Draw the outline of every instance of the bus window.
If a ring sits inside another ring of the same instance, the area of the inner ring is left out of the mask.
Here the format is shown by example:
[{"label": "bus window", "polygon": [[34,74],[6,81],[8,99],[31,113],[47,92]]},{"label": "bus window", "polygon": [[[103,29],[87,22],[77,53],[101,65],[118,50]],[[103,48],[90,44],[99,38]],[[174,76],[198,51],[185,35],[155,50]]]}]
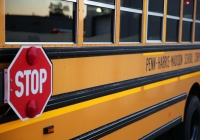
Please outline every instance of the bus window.
[{"label": "bus window", "polygon": [[162,28],[162,19],[161,17],[153,16],[149,15],[148,18],[148,40],[161,40]]},{"label": "bus window", "polygon": [[143,0],[121,0],[121,6],[123,7],[127,7],[128,8],[142,10],[143,8],[142,9],[143,5]]},{"label": "bus window", "polygon": [[196,28],[195,37],[195,41],[200,41],[200,23],[196,23]]},{"label": "bus window", "polygon": [[192,19],[193,17],[193,8],[194,4],[193,0],[184,0],[184,4],[183,17],[186,18]]},{"label": "bus window", "polygon": [[6,30],[5,35],[6,33],[6,42],[62,42],[75,42],[75,37],[76,7],[76,3],[74,2],[63,1],[45,0],[41,1],[41,0],[28,1],[16,0],[15,1],[9,0],[5,0],[5,18]]},{"label": "bus window", "polygon": [[169,15],[179,17],[180,15],[180,0],[168,0],[168,6],[167,15]]},{"label": "bus window", "polygon": [[99,2],[107,4],[111,4],[114,5],[115,4],[115,0],[91,0],[89,1]]},{"label": "bus window", "polygon": [[191,42],[192,27],[193,17],[193,9],[194,3],[193,5],[193,0],[184,0],[184,8],[183,13],[183,17],[182,21],[183,19],[182,36],[182,41],[185,42]]},{"label": "bus window", "polygon": [[[149,11],[159,13],[163,13],[163,9],[164,1],[162,0],[149,0]],[[158,5],[159,5],[159,6],[158,7]]]},{"label": "bus window", "polygon": [[180,10],[180,0],[168,0],[168,4],[167,17],[167,24],[166,37],[166,41],[169,42],[178,42],[178,34],[180,15],[179,16]]},{"label": "bus window", "polygon": [[[164,0],[149,0],[148,16],[147,33],[147,42],[161,42],[162,38],[162,32],[163,18],[163,14]],[[159,5],[161,6],[158,6]]]},{"label": "bus window", "polygon": [[95,2],[95,3],[91,1],[87,1],[86,3],[85,1],[85,5],[86,11],[85,9],[86,15],[84,21],[84,42],[113,42],[113,38],[114,18],[114,9],[115,7],[116,6],[107,4]]},{"label": "bus window", "polygon": [[183,26],[182,31],[183,29],[182,37],[182,41],[185,42],[191,42],[192,27],[193,17],[193,6],[194,8],[193,0],[184,0],[183,16]]},{"label": "bus window", "polygon": [[200,1],[197,0],[197,2],[196,9],[197,7],[196,12],[196,23],[195,36],[195,41],[200,41],[200,31],[199,33],[200,29]]},{"label": "bus window", "polygon": [[[142,0],[137,0],[137,3],[136,0],[123,0],[121,1],[121,5],[122,7],[120,9],[121,13],[120,22],[120,42],[140,42],[141,40],[141,30],[142,6]],[[125,21],[127,22],[124,22]]]},{"label": "bus window", "polygon": [[196,20],[200,20],[200,1],[198,0],[197,1],[196,9],[197,7],[196,12]]},{"label": "bus window", "polygon": [[171,18],[167,19],[167,28],[166,41],[169,42],[178,42],[178,34],[179,20],[173,19],[169,19]]},{"label": "bus window", "polygon": [[192,26],[192,22],[183,21],[183,26],[182,37],[182,41],[186,42],[190,42],[191,40],[191,36]]}]

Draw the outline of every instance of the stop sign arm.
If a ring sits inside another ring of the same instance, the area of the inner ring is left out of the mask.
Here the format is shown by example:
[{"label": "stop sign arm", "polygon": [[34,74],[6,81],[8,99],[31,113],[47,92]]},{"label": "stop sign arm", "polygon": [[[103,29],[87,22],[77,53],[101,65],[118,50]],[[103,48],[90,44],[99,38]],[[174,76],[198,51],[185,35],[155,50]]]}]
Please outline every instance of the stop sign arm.
[{"label": "stop sign arm", "polygon": [[22,121],[27,120],[31,118],[36,117],[41,115],[48,101],[52,94],[52,63],[49,59],[41,46],[22,46],[9,66],[8,69],[4,69],[4,103],[8,103],[13,110]]},{"label": "stop sign arm", "polygon": [[9,93],[8,88],[8,76],[7,69],[4,69],[4,103],[8,103],[8,95],[9,97],[8,91]]},{"label": "stop sign arm", "polygon": [[0,103],[3,103],[4,101],[4,70],[0,70]]}]

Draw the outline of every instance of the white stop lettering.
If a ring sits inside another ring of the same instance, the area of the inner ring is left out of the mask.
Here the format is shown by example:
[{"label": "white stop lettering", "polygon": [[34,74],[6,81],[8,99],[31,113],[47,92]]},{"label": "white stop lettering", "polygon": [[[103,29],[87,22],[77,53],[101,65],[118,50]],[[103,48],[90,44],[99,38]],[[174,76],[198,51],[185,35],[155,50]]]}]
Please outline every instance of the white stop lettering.
[{"label": "white stop lettering", "polygon": [[[37,94],[39,90],[39,93],[42,93],[43,91],[43,84],[46,82],[47,78],[47,71],[44,69],[40,69],[39,71],[37,70],[30,71],[32,70],[30,70],[18,71],[15,76],[15,82],[16,86],[17,86],[21,89],[18,91],[17,89],[15,92],[16,96],[20,98],[22,95],[23,97],[24,90],[24,86],[26,89],[26,96],[29,96],[29,78],[31,78],[30,80],[31,84],[30,82],[31,93],[33,94]],[[19,81],[19,78],[24,78],[25,76],[25,83]]]}]

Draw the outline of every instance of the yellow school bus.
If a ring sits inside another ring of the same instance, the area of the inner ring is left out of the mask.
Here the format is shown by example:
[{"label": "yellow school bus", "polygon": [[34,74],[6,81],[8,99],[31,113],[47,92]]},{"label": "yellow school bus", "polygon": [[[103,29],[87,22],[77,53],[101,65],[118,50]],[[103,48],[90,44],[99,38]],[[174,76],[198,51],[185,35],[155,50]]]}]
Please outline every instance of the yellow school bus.
[{"label": "yellow school bus", "polygon": [[[168,130],[172,130],[173,138],[179,140],[200,140],[200,31],[200,0],[0,0],[0,140],[94,140],[98,139],[107,140],[150,140],[154,139]],[[25,121],[21,121],[16,114],[4,100],[4,70],[7,69],[20,48],[24,46],[41,46],[53,64],[53,92],[41,116],[31,118]]]}]

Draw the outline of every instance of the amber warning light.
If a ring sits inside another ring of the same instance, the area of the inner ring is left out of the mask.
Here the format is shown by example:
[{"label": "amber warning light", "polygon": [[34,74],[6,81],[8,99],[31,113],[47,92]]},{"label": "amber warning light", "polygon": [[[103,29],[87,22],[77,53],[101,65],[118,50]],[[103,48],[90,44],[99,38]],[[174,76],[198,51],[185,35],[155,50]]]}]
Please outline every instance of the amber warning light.
[{"label": "amber warning light", "polygon": [[43,134],[49,134],[54,133],[54,125],[50,125],[52,126],[49,126],[43,129]]}]

